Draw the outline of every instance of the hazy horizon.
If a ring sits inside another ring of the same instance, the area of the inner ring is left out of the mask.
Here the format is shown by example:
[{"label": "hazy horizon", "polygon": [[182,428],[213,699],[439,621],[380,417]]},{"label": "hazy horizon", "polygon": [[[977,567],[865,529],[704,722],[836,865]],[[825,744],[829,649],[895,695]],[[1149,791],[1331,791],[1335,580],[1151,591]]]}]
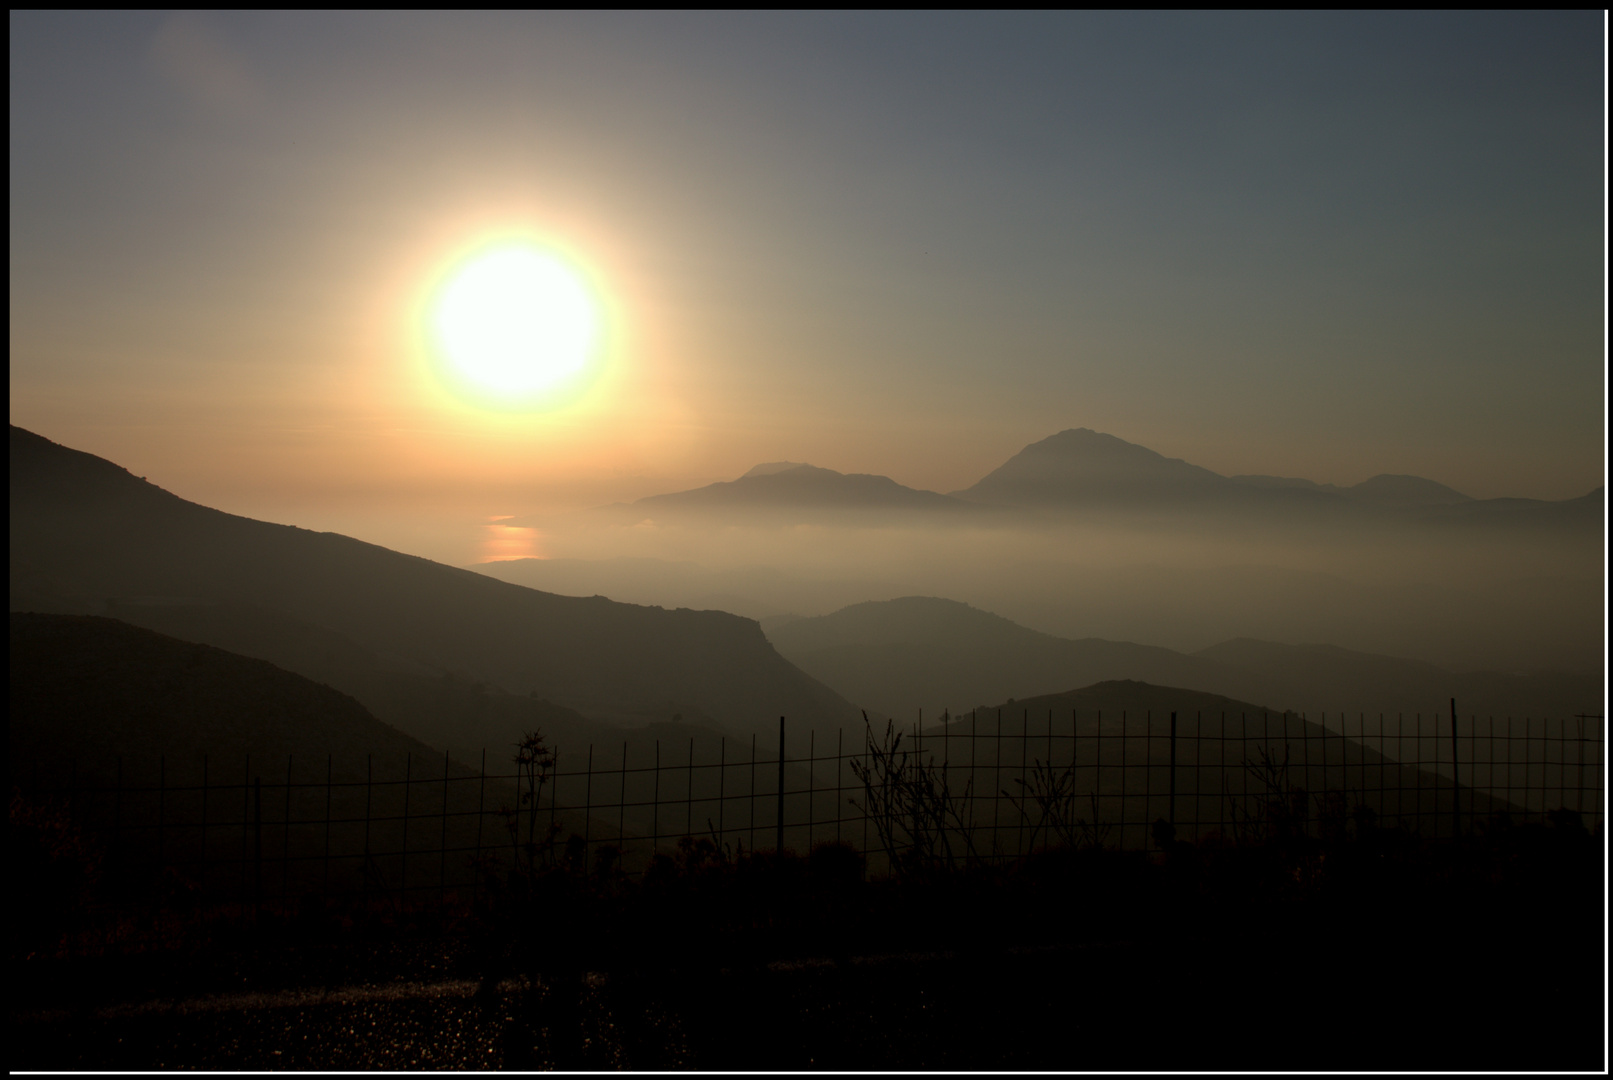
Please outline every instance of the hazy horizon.
[{"label": "hazy horizon", "polygon": [[[125,467],[184,498],[233,513],[349,536],[460,567],[522,557],[585,561],[577,589],[706,598],[747,614],[822,614],[844,603],[913,593],[966,601],[1044,631],[1199,648],[1243,633],[1490,666],[1589,665],[1600,652],[1605,531],[1492,524],[1445,532],[1367,514],[1270,515],[1250,502],[1220,512],[1047,510],[940,522],[890,512],[781,521],[649,513],[632,522],[601,508],[736,479],[761,462],[794,461],[943,494],[968,488],[1031,444],[1068,429],[1089,428],[1223,476],[1266,474],[1349,488],[1379,474],[1421,476],[1475,498],[1576,499],[1606,484],[1604,20],[1595,13],[1141,14],[11,13],[11,422]],[[615,557],[695,562],[711,581],[629,584],[605,564]],[[516,317],[497,305],[515,281],[543,301]]]},{"label": "hazy horizon", "polygon": [[[433,511],[465,519],[614,501],[733,478],[760,461],[795,460],[943,492],[966,486],[1027,443],[1067,427],[1093,427],[1224,474],[1277,473],[1344,485],[1384,472],[1423,475],[1478,497],[1572,498],[1604,483],[1601,20],[1596,13],[899,15],[64,13],[11,14],[11,420],[151,475],[190,497],[242,513],[373,524],[371,536],[408,537],[392,520]],[[555,412],[490,411],[457,398],[431,377],[419,317],[445,267],[482,241],[511,235],[564,251],[598,292],[608,337],[599,377],[582,398]]]}]

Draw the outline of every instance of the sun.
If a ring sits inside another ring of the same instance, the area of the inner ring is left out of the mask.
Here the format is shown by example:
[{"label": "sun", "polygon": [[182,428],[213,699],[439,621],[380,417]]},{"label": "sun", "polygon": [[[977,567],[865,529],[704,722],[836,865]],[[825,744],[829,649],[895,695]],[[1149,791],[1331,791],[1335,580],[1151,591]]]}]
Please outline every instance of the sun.
[{"label": "sun", "polygon": [[515,407],[540,404],[585,378],[598,350],[601,326],[598,306],[584,278],[564,260],[547,250],[525,243],[508,243],[478,252],[452,271],[439,291],[432,309],[432,329],[440,359],[463,390],[487,403]]}]

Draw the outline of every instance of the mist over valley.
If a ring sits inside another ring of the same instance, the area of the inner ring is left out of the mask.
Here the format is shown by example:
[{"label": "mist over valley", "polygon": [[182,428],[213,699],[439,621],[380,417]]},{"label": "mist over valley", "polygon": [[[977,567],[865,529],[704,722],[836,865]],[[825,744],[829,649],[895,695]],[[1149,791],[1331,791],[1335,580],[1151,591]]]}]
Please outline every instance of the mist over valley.
[{"label": "mist over valley", "polygon": [[[860,728],[862,712],[909,723],[1122,679],[1228,696],[1262,709],[1324,717],[1438,713],[1453,696],[1470,715],[1565,716],[1595,708],[1601,685],[1591,663],[1595,615],[1582,584],[1597,575],[1595,522],[1580,505],[1525,503],[1526,523],[1452,514],[1474,501],[1407,478],[1362,486],[1397,493],[1390,499],[1235,482],[1089,431],[1027,451],[1055,508],[974,502],[786,462],[759,468],[731,485],[599,510],[627,527],[583,519],[566,543],[629,541],[664,555],[700,554],[702,562],[645,555],[500,561],[459,570],[344,538],[227,515],[183,500],[105,461],[11,428],[11,610],[98,615],[265,660],[351,695],[374,715],[427,745],[472,756],[484,747],[508,747],[534,727],[573,749],[646,731],[768,736],[780,714],[806,729]],[[1349,576],[1300,567],[1355,560]],[[665,524],[638,514],[679,509]]]},{"label": "mist over valley", "polygon": [[1331,645],[1471,670],[1592,672],[1600,667],[1601,489],[1573,500],[1470,499],[1432,480],[1384,475],[1344,489],[1297,479],[1223,476],[1083,428],[1035,442],[972,487],[948,495],[914,491],[878,475],[851,476],[791,463],[704,488],[573,514],[515,518],[503,524],[539,529],[548,558],[484,561],[476,571],[532,587],[670,607],[718,607],[753,618],[826,615],[851,603],[923,594],[958,600],[1059,637],[1121,639],[1192,652],[1234,637]]}]

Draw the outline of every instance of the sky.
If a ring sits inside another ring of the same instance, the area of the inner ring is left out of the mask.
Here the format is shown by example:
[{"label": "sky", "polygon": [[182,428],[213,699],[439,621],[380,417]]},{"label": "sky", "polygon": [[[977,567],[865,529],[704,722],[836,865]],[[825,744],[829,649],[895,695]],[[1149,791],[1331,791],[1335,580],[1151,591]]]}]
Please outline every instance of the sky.
[{"label": "sky", "polygon": [[[620,500],[735,477],[760,461],[797,460],[947,492],[967,486],[1027,444],[1069,427],[1091,427],[1223,473],[1274,473],[1348,485],[1382,472],[1423,474],[1478,497],[1570,498],[1605,483],[1605,21],[1602,13],[1262,14],[182,14],[15,12],[10,15],[11,422],[107,458],[199,502],[451,558],[443,524]],[[563,255],[598,300],[600,344],[584,390],[557,407],[493,408],[455,393],[435,364],[428,316],[443,281],[470,254],[514,237]]]}]

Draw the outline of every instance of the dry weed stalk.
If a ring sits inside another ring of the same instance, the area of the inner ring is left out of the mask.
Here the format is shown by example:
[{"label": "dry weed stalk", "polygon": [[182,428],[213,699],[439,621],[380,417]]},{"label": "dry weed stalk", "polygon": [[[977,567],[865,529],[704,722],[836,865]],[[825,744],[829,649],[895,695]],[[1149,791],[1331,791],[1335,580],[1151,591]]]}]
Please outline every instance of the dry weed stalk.
[{"label": "dry weed stalk", "polygon": [[881,742],[875,744],[865,712],[866,758],[853,758],[849,764],[863,787],[864,801],[848,800],[869,816],[894,872],[917,877],[943,869],[950,871],[979,860],[974,840],[972,779],[959,794],[951,792],[948,765],[926,760],[902,746],[902,736],[889,720]]},{"label": "dry weed stalk", "polygon": [[[1015,778],[1013,782],[1019,786],[1019,796],[1004,790],[1003,795],[1014,805],[1025,821],[1031,824],[1029,849],[1035,851],[1038,833],[1045,833],[1047,843],[1061,845],[1074,850],[1104,848],[1113,827],[1099,816],[1097,792],[1089,792],[1092,820],[1077,816],[1074,810],[1078,796],[1075,783],[1075,765],[1056,772],[1051,762],[1044,763],[1036,759],[1028,779]],[[1032,806],[1038,811],[1034,821],[1029,811]]]},{"label": "dry weed stalk", "polygon": [[1244,759],[1244,770],[1260,787],[1250,798],[1254,808],[1240,807],[1236,799],[1230,799],[1231,816],[1235,835],[1239,843],[1261,843],[1269,840],[1290,841],[1306,835],[1310,797],[1305,788],[1293,785],[1290,779],[1290,747],[1285,743],[1283,757],[1278,760],[1273,749],[1263,745],[1258,748],[1258,760]]},{"label": "dry weed stalk", "polygon": [[498,812],[503,819],[511,841],[515,862],[512,874],[512,885],[517,880],[531,881],[539,871],[553,864],[556,837],[560,830],[560,824],[552,822],[540,831],[539,820],[542,792],[551,778],[555,759],[554,751],[546,745],[541,732],[536,730],[525,734],[515,748],[514,762],[517,767],[517,807],[501,806]]}]

